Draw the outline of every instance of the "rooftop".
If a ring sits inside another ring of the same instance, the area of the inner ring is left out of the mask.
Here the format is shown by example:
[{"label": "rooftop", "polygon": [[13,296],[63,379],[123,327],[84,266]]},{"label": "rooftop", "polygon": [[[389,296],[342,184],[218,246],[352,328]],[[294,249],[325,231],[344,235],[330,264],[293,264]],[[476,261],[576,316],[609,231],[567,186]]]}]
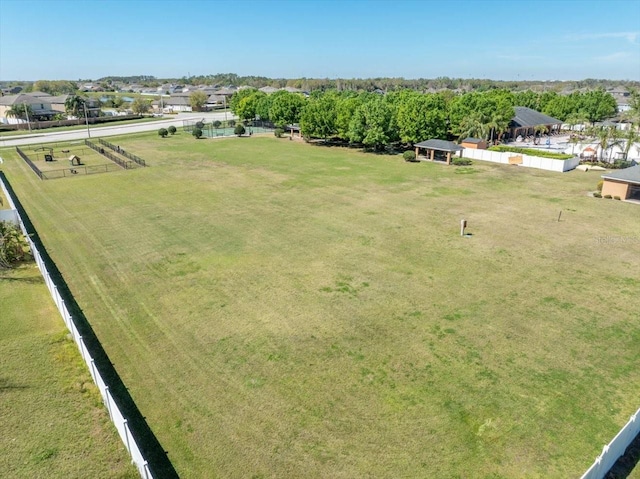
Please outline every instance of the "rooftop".
[{"label": "rooftop", "polygon": [[615,171],[602,175],[602,178],[616,180],[640,185],[640,165],[636,165],[625,169]]},{"label": "rooftop", "polygon": [[417,147],[434,150],[441,151],[446,151],[450,152],[461,151],[465,148],[455,143],[450,141],[437,139],[431,139],[416,144],[413,146]]},{"label": "rooftop", "polygon": [[537,111],[529,108],[516,106],[514,107],[515,115],[511,122],[511,127],[534,127],[540,125],[546,125],[561,124],[561,121]]}]

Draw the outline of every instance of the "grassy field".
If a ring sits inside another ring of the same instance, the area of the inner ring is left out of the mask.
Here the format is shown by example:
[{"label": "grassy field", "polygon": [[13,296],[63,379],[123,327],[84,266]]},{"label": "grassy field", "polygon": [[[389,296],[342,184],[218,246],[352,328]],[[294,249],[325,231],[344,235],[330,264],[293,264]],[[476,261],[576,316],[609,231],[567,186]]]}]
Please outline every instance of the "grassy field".
[{"label": "grassy field", "polygon": [[[117,139],[120,146],[146,159],[150,168],[42,182],[11,152],[2,153],[9,178],[137,404],[183,477],[263,478],[444,477],[579,477],[637,408],[640,383],[640,294],[640,207],[629,203],[587,197],[600,178],[596,172],[557,173],[481,163],[459,168],[430,163],[404,163],[399,156],[383,156],[263,137],[196,140],[184,132],[162,140],[152,133]],[[468,219],[470,237],[459,237],[459,220]]]},{"label": "grassy field", "polygon": [[55,307],[36,266],[32,263],[16,270],[0,271],[0,353],[2,367],[0,371],[0,469],[3,477],[20,478],[135,478],[139,476],[129,459],[87,370]]}]

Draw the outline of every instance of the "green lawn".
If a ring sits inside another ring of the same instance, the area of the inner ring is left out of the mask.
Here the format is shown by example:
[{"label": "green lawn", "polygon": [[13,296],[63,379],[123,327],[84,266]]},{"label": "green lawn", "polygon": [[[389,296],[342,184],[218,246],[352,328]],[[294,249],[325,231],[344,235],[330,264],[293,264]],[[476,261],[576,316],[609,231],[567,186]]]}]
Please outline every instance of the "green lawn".
[{"label": "green lawn", "polygon": [[[198,140],[183,132],[163,140],[154,133],[118,138],[118,145],[146,160],[150,168],[42,182],[12,152],[2,153],[9,178],[132,395],[182,477],[264,478],[445,477],[579,477],[637,408],[640,383],[640,294],[640,206],[588,197],[600,177],[596,172],[559,173],[482,163],[460,168],[432,163],[406,163],[400,158],[263,137]],[[471,237],[459,237],[459,220],[467,218]]]},{"label": "green lawn", "polygon": [[89,374],[52,301],[36,266],[31,264],[15,270],[0,270],[0,432],[0,467],[2,477],[21,478],[135,478],[140,476],[131,464],[127,451],[120,440]]}]

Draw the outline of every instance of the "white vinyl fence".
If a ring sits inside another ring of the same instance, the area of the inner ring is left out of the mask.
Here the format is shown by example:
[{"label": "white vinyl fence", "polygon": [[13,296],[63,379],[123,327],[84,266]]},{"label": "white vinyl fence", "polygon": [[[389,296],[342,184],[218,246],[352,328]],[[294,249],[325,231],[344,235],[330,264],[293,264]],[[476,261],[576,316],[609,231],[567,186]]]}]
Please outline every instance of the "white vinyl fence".
[{"label": "white vinyl fence", "polygon": [[78,331],[66,306],[64,301],[58,292],[58,288],[52,279],[46,267],[36,246],[28,235],[22,219],[19,214],[2,178],[0,178],[0,186],[9,203],[11,210],[14,214],[22,231],[26,238],[32,253],[55,303],[64,321],[79,349],[81,355],[88,367],[92,377],[99,389],[112,421],[116,427],[120,437],[130,454],[133,462],[144,479],[153,479],[152,475],[147,462],[143,456],[129,428],[127,419],[123,416],[98,370],[86,347],[82,337]]},{"label": "white vinyl fence", "polygon": [[640,410],[639,408],[626,424],[612,440],[609,444],[604,446],[602,452],[591,466],[580,479],[602,479],[608,472],[619,458],[624,454],[626,449],[640,432]]},{"label": "white vinyl fence", "polygon": [[478,149],[465,148],[460,154],[461,156],[477,160],[505,164],[509,164],[509,158],[517,156],[522,156],[522,161],[521,166],[559,172],[564,172],[575,169],[579,165],[580,159],[576,157],[568,160],[560,160],[510,152],[500,152]]}]

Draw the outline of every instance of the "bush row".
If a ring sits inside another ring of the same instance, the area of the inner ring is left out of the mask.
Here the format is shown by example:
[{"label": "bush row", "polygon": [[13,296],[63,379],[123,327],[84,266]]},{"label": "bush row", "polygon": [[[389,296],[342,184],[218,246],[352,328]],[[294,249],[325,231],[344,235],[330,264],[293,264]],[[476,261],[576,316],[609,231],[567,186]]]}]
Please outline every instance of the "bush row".
[{"label": "bush row", "polygon": [[499,145],[497,146],[493,146],[489,148],[490,151],[505,152],[510,152],[552,159],[565,160],[573,158],[573,156],[568,154],[557,153],[549,151],[542,150],[529,148],[512,147],[504,145]]}]

